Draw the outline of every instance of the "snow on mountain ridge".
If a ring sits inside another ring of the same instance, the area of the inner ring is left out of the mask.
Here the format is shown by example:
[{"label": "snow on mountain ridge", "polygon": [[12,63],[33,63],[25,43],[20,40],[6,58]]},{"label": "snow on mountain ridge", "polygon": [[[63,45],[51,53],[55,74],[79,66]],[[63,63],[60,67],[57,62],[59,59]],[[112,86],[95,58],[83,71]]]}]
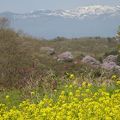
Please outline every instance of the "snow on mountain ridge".
[{"label": "snow on mountain ridge", "polygon": [[6,17],[10,20],[11,24],[11,27],[18,31],[18,30],[22,30],[23,31],[27,34],[37,37],[47,38],[50,39],[54,38],[58,36],[69,37],[71,38],[76,37],[96,36],[100,36],[107,37],[114,36],[116,33],[116,28],[118,28],[120,19],[120,6],[112,6],[98,5],[94,5],[96,6],[77,7],[79,8],[64,10],[60,10],[62,9],[56,10],[49,10],[43,9],[29,12],[25,13],[18,13],[6,12],[0,13],[0,16]]},{"label": "snow on mountain ridge", "polygon": [[65,10],[60,9],[56,10],[38,9],[40,10],[38,10],[32,11],[28,13],[21,14],[17,14],[17,13],[13,15],[13,14],[11,15],[15,17],[14,18],[18,19],[33,18],[40,17],[41,15],[54,16],[58,16],[66,18],[77,18],[82,19],[86,17],[92,16],[93,14],[93,16],[108,15],[112,16],[119,15],[120,15],[120,6],[114,6],[98,5],[95,5],[91,6],[79,7],[75,9]]},{"label": "snow on mountain ridge", "polygon": [[114,7],[106,6],[97,5],[95,6],[81,7],[73,10],[73,12],[80,14],[99,14],[97,15],[102,14],[106,12],[112,13],[117,11],[116,10]]},{"label": "snow on mountain ridge", "polygon": [[[38,13],[41,13],[42,11],[42,14],[57,16],[68,17],[74,18],[75,17],[79,17],[79,18],[84,16],[95,15],[110,14],[120,14],[119,11],[120,13],[120,6],[116,6],[112,7],[114,6],[99,5],[92,5],[94,6],[79,7],[75,9],[65,10],[39,10]],[[35,12],[36,11],[32,12],[35,13]]]}]

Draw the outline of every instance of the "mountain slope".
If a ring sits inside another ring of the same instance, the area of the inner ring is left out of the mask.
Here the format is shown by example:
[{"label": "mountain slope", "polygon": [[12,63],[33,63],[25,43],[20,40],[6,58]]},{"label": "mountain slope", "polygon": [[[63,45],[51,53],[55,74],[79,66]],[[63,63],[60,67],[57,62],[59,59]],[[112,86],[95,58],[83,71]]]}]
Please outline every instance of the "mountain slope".
[{"label": "mountain slope", "polygon": [[91,36],[114,36],[115,33],[120,20],[120,6],[114,6],[116,7],[99,5],[93,5],[95,6],[79,7],[75,9],[67,10],[40,10],[32,11],[28,13],[21,14],[6,12],[0,14],[0,16],[4,16],[9,18],[11,21],[11,26],[17,30],[21,29],[22,30],[26,33],[38,37],[53,38],[58,36],[71,37]]}]

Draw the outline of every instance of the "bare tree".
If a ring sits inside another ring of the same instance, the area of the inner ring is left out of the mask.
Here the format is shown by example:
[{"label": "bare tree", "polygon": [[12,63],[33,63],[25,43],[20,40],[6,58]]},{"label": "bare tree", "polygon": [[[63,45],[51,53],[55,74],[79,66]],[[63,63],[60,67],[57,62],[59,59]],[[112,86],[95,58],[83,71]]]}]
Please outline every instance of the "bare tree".
[{"label": "bare tree", "polygon": [[9,20],[8,19],[4,17],[0,17],[0,29],[5,28],[9,26]]}]

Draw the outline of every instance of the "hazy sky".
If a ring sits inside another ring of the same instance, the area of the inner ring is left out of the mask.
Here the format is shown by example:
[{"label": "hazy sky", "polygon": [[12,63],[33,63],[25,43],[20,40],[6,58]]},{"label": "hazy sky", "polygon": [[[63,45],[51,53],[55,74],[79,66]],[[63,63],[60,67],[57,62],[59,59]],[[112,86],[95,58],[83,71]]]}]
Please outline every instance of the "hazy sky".
[{"label": "hazy sky", "polygon": [[33,10],[42,9],[68,9],[75,8],[80,6],[93,5],[99,4],[104,5],[120,5],[120,0],[0,0],[0,12],[6,11],[17,12],[28,12]]}]

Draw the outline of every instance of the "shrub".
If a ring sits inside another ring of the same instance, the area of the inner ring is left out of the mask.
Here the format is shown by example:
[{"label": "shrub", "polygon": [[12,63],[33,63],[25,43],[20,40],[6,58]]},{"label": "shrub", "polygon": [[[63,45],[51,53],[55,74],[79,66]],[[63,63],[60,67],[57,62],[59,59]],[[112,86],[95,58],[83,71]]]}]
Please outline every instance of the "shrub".
[{"label": "shrub", "polygon": [[104,54],[104,57],[107,57],[109,55],[118,55],[119,53],[117,49],[115,49],[110,51],[109,51]]},{"label": "shrub", "polygon": [[30,51],[28,51],[27,47],[24,47],[21,41],[21,39],[18,34],[17,35],[14,31],[7,29],[1,29],[0,32],[0,81],[2,85],[8,87],[12,87],[16,85],[18,81],[19,80],[29,76],[29,72],[25,72],[25,69],[31,68],[29,67],[32,66],[32,58],[30,54]]}]

